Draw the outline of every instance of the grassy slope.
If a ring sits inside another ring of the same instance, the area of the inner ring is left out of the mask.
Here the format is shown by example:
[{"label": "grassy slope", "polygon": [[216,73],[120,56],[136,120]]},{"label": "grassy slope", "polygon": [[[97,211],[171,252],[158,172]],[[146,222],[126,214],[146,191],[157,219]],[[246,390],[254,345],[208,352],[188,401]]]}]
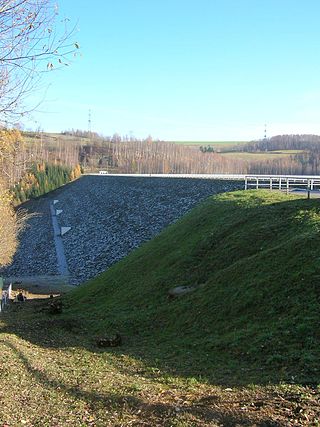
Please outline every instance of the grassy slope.
[{"label": "grassy slope", "polygon": [[[301,386],[299,382],[319,383],[319,293],[318,289],[319,269],[319,200],[310,201],[273,193],[251,191],[221,195],[211,199],[102,275],[64,298],[64,312],[54,317],[48,315],[46,301],[29,300],[21,305],[13,305],[0,316],[0,356],[1,398],[0,425],[36,427],[71,426],[77,427],[154,426],[180,427],[209,426],[282,426],[286,425],[317,426],[320,415],[320,387]],[[109,335],[117,330],[124,336],[123,346],[100,350],[95,344],[95,336]],[[199,286],[196,292],[174,300],[167,299],[168,288],[182,284]]]},{"label": "grassy slope", "polygon": [[[257,383],[291,381],[319,383],[319,308],[320,293],[319,282],[320,272],[319,249],[320,206],[318,200],[299,199],[275,192],[251,191],[219,195],[202,204],[182,219],[103,274],[67,296],[68,316],[85,321],[90,334],[110,334],[117,331],[124,335],[125,345],[121,351],[181,375],[202,376],[215,383]],[[195,292],[173,300],[168,299],[168,289],[179,285],[197,285]]]}]

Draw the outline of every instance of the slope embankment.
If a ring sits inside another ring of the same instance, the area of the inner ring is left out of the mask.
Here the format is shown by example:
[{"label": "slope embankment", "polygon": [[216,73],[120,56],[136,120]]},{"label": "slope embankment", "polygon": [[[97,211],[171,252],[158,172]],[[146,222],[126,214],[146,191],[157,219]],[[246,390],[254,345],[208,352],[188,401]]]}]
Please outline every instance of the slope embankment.
[{"label": "slope embankment", "polygon": [[63,212],[56,218],[60,227],[71,227],[71,231],[62,237],[71,284],[79,284],[99,274],[143,243],[156,235],[165,227],[179,218],[198,203],[213,194],[242,187],[243,183],[200,179],[175,179],[93,176],[84,176],[79,179],[35,200],[31,200],[22,206],[30,215],[27,225],[19,237],[20,244],[14,258],[13,263],[0,272],[6,277],[55,276],[59,275],[50,214],[50,204],[55,199],[60,201],[54,206]]},{"label": "slope embankment", "polygon": [[[319,330],[319,251],[320,209],[318,200],[300,199],[275,192],[249,191],[218,195],[207,200],[99,276],[59,299],[48,300],[30,299],[22,303],[13,304],[0,315],[0,358],[2,374],[0,424],[14,426],[125,426],[286,426],[317,427],[320,419]],[[117,347],[101,347],[101,343],[110,342],[116,333],[120,334],[122,341],[117,336]],[[176,287],[190,291],[176,296]]]},{"label": "slope embankment", "polygon": [[[125,338],[122,352],[141,357],[152,364],[158,364],[180,374],[192,376],[202,376],[217,383],[226,381],[240,383],[282,381],[316,383],[320,381],[319,356],[320,260],[319,256],[320,234],[320,208],[318,200],[300,199],[296,196],[287,196],[278,192],[251,191],[222,194],[211,198],[194,209],[151,241],[143,245],[107,271],[67,296],[65,302],[69,308],[66,315],[84,321],[90,335],[119,333]],[[172,288],[183,286],[192,291],[177,297],[172,296]]]}]

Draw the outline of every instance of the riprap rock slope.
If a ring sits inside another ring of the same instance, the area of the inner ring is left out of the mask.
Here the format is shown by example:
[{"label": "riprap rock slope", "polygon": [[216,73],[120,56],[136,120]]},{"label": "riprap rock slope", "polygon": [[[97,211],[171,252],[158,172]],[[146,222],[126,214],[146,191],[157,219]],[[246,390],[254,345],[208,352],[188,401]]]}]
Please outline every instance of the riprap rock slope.
[{"label": "riprap rock slope", "polygon": [[58,218],[60,226],[71,226],[72,230],[63,236],[64,247],[70,273],[70,283],[77,284],[95,276],[126,255],[135,248],[159,233],[162,229],[179,218],[198,203],[213,194],[233,190],[244,186],[239,182],[217,181],[209,179],[153,178],[97,176],[84,176],[75,182],[60,189],[52,194],[26,204],[28,210],[39,215],[31,219],[28,228],[21,236],[21,244],[12,265],[3,270],[3,274],[16,276],[57,274],[52,227],[48,206],[53,199],[59,199],[56,208],[64,210]]}]

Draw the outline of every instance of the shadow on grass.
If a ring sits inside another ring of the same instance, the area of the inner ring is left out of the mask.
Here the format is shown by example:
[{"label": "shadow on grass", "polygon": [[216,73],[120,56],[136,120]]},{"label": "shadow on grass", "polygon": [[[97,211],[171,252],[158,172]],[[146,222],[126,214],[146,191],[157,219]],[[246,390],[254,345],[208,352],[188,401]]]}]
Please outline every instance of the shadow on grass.
[{"label": "shadow on grass", "polygon": [[[157,344],[150,340],[128,337],[123,337],[123,344],[119,347],[102,349],[97,347],[95,337],[86,328],[86,324],[83,320],[75,318],[64,318],[60,315],[56,316],[48,315],[46,311],[48,300],[31,300],[22,304],[14,305],[3,313],[3,325],[0,332],[13,334],[35,345],[48,349],[81,348],[95,354],[107,353],[117,356],[127,355],[143,363],[139,374],[154,381],[171,383],[176,378],[183,378],[191,383],[203,382],[222,387],[247,386],[252,384],[263,385],[278,384],[282,382],[291,382],[296,377],[301,384],[314,386],[318,384],[317,375],[310,380],[311,372],[307,380],[300,380],[294,368],[287,371],[268,366],[262,365],[263,355],[256,364],[242,355],[233,355],[225,349],[219,357],[216,352],[213,358],[207,357],[201,348],[193,350],[182,348],[174,344],[170,347]],[[118,371],[124,374],[137,374],[136,366],[125,365],[119,364]]]},{"label": "shadow on grass", "polygon": [[[262,421],[260,416],[255,422],[254,417],[248,418],[245,414],[235,415],[226,401],[224,407],[219,409],[216,404],[217,399],[219,402],[219,397],[212,396],[200,399],[189,404],[184,403],[182,407],[177,408],[176,404],[172,404],[159,402],[151,403],[141,398],[117,393],[99,393],[86,391],[77,386],[70,386],[49,376],[44,370],[34,367],[32,361],[15,345],[8,340],[4,340],[0,339],[0,343],[8,347],[19,360],[28,374],[32,376],[41,386],[48,390],[58,390],[69,395],[76,400],[80,399],[86,402],[89,408],[93,411],[96,409],[109,411],[119,411],[124,410],[129,413],[139,414],[139,421],[144,422],[152,420],[152,425],[164,425],[163,420],[177,416],[177,411],[182,415],[191,415],[194,421],[200,420],[209,423],[218,423],[226,426],[249,425],[253,425],[268,427],[275,427],[282,425],[266,417]],[[210,408],[208,404],[213,402],[215,408]]]},{"label": "shadow on grass", "polygon": [[[141,248],[125,260],[78,291],[77,297],[69,300],[72,310],[67,307],[62,315],[51,317],[41,311],[42,307],[31,301],[25,304],[20,316],[10,311],[3,317],[7,325],[3,330],[43,347],[78,347],[98,352],[92,332],[98,328],[106,334],[114,327],[124,336],[123,345],[119,349],[105,350],[115,354],[126,354],[142,361],[147,368],[143,375],[153,377],[152,368],[156,367],[169,376],[200,379],[218,385],[277,384],[282,381],[313,384],[320,382],[318,366],[319,342],[319,254],[319,200],[293,200],[279,202],[275,195],[275,203],[261,204],[254,195],[243,202],[240,192],[239,199],[219,201],[216,212],[221,212],[220,222],[210,234],[211,205],[205,205],[204,218],[191,215],[179,224]],[[168,287],[182,279],[182,285],[206,284],[197,291],[181,299],[168,300]],[[183,247],[184,241],[194,228],[197,237],[196,244]],[[175,263],[160,265],[166,251],[174,255]],[[116,283],[111,292],[106,285],[109,281]],[[171,239],[178,236],[179,255],[176,255],[177,243]],[[152,271],[145,270],[152,264]]]}]

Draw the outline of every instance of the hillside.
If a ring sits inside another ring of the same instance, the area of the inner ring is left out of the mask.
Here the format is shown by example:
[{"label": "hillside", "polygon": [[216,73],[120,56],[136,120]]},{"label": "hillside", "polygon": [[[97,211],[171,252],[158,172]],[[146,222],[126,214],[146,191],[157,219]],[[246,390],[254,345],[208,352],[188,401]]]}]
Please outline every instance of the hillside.
[{"label": "hillside", "polygon": [[[308,200],[275,192],[259,191],[241,191],[212,196],[151,241],[146,243],[102,274],[63,297],[63,313],[53,316],[48,314],[46,302],[28,301],[21,306],[14,305],[0,317],[2,379],[0,424],[18,426],[158,426],[316,426],[320,417],[319,368],[319,244],[320,214],[319,200]],[[109,337],[116,333],[122,334],[122,346],[113,348],[98,348],[96,338]],[[169,290],[177,286],[191,286],[194,290],[179,297],[170,298]]]},{"label": "hillside", "polygon": [[[125,337],[125,351],[169,366],[173,370],[185,375],[202,376],[216,382],[247,383],[251,381],[267,382],[294,379],[299,382],[319,383],[319,306],[320,290],[318,282],[320,272],[319,249],[320,209],[318,200],[306,200],[275,193],[253,191],[228,193],[211,198],[175,224],[170,226],[158,237],[146,244],[102,275],[81,287],[68,298],[69,313],[84,318],[94,333],[119,333]],[[192,286],[195,291],[173,299],[168,298],[169,289],[178,286]]]},{"label": "hillside", "polygon": [[36,159],[40,162],[44,160],[73,166],[80,163],[84,171],[95,171],[103,169],[115,173],[232,173],[313,174],[319,174],[319,136],[313,135],[282,135],[261,140],[248,142],[240,141],[158,141],[151,138],[141,140],[122,138],[118,135],[111,137],[104,137],[93,133],[89,139],[88,132],[77,131],[72,133],[57,134],[43,133],[36,134],[24,133],[27,142],[29,157]]}]

